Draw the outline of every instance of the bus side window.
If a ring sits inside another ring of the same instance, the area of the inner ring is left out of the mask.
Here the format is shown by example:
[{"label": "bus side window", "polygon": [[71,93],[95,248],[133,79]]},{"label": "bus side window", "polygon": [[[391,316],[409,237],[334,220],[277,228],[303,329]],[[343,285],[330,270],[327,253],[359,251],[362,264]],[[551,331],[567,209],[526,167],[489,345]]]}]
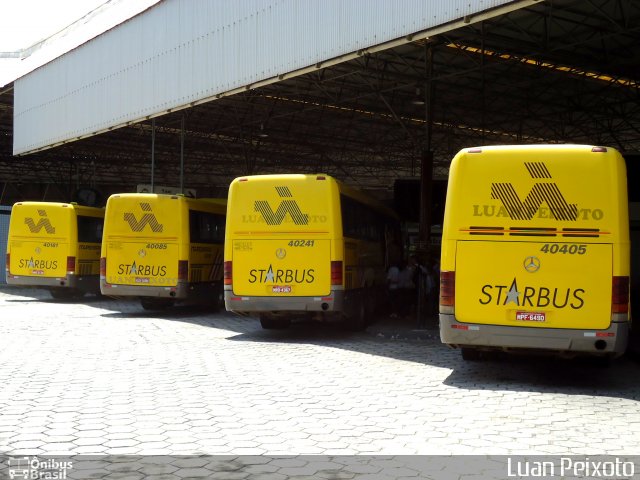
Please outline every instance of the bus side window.
[{"label": "bus side window", "polygon": [[91,217],[78,215],[77,220],[78,242],[89,243],[101,243],[103,231],[104,219],[100,217]]},{"label": "bus side window", "polygon": [[385,219],[372,208],[343,195],[341,197],[341,207],[343,226],[343,235],[347,237],[363,240],[374,241],[383,241],[385,232]]},{"label": "bus side window", "polygon": [[347,198],[341,195],[341,211],[342,219],[343,235],[347,237],[356,237],[356,225],[354,207],[353,203]]},{"label": "bus side window", "polygon": [[205,212],[189,210],[190,222],[190,241],[193,243],[217,243],[222,244],[224,241],[224,236],[225,220],[224,216]]}]

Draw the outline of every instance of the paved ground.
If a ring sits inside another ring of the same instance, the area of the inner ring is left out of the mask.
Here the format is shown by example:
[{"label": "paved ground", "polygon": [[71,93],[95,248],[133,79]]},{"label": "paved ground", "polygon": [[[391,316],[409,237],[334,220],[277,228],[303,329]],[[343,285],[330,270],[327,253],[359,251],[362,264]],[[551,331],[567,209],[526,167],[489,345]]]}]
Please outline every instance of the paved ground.
[{"label": "paved ground", "polygon": [[379,323],[366,333],[348,334],[333,326],[299,324],[286,331],[263,331],[256,320],[180,307],[161,315],[145,313],[136,302],[87,298],[84,303],[62,303],[50,300],[45,292],[0,288],[0,454],[15,455],[74,454],[229,454],[233,455],[372,454],[530,454],[631,455],[640,452],[640,364],[624,358],[608,369],[580,362],[510,357],[466,364],[458,352],[442,347],[433,332],[412,332],[410,324]]}]

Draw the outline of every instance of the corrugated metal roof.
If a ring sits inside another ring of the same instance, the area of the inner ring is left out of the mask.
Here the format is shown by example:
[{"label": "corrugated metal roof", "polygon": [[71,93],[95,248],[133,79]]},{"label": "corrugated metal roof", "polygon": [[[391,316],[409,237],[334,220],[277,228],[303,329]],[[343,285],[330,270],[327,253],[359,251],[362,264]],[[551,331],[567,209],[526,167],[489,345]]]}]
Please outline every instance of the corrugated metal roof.
[{"label": "corrugated metal roof", "polygon": [[0,53],[0,88],[5,86],[19,78],[61,56],[147,9],[161,0],[111,0],[54,35],[20,51]]},{"label": "corrugated metal roof", "polygon": [[293,72],[304,73],[304,69],[347,60],[351,54],[389,42],[408,42],[415,32],[435,32],[439,26],[472,21],[474,15],[496,7],[517,8],[535,3],[537,0],[451,0],[447,2],[416,0],[391,1],[387,0],[217,0],[165,0],[147,11],[16,81],[14,113],[14,154],[26,153],[64,142],[81,138],[240,90],[275,81]]}]

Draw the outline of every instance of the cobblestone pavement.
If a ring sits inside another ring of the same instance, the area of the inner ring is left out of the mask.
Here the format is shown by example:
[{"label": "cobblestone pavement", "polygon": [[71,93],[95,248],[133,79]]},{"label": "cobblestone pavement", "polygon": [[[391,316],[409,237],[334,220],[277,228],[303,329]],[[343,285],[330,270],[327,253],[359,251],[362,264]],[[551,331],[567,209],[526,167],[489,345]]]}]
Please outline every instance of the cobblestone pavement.
[{"label": "cobblestone pavement", "polygon": [[633,455],[640,451],[640,364],[624,358],[605,369],[585,362],[554,360],[532,357],[511,357],[469,363],[428,335],[413,339],[411,330],[399,325],[396,335],[386,322],[363,333],[347,333],[332,325],[296,324],[284,331],[263,331],[256,320],[182,307],[161,314],[144,312],[137,302],[86,297],[80,304],[51,301],[46,292],[0,288],[0,454],[15,455],[123,454],[140,455],[189,455],[193,454],[266,455],[536,454]]}]

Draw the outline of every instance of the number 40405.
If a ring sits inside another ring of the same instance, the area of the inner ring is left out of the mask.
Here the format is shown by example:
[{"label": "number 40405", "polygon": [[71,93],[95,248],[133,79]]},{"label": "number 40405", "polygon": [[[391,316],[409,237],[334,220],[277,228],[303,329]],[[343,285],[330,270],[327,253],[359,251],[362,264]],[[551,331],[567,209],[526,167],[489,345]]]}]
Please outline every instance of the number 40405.
[{"label": "number 40405", "polygon": [[554,254],[558,253],[565,254],[575,254],[582,255],[586,253],[587,246],[583,244],[580,245],[576,244],[544,244],[541,249],[542,252]]}]

